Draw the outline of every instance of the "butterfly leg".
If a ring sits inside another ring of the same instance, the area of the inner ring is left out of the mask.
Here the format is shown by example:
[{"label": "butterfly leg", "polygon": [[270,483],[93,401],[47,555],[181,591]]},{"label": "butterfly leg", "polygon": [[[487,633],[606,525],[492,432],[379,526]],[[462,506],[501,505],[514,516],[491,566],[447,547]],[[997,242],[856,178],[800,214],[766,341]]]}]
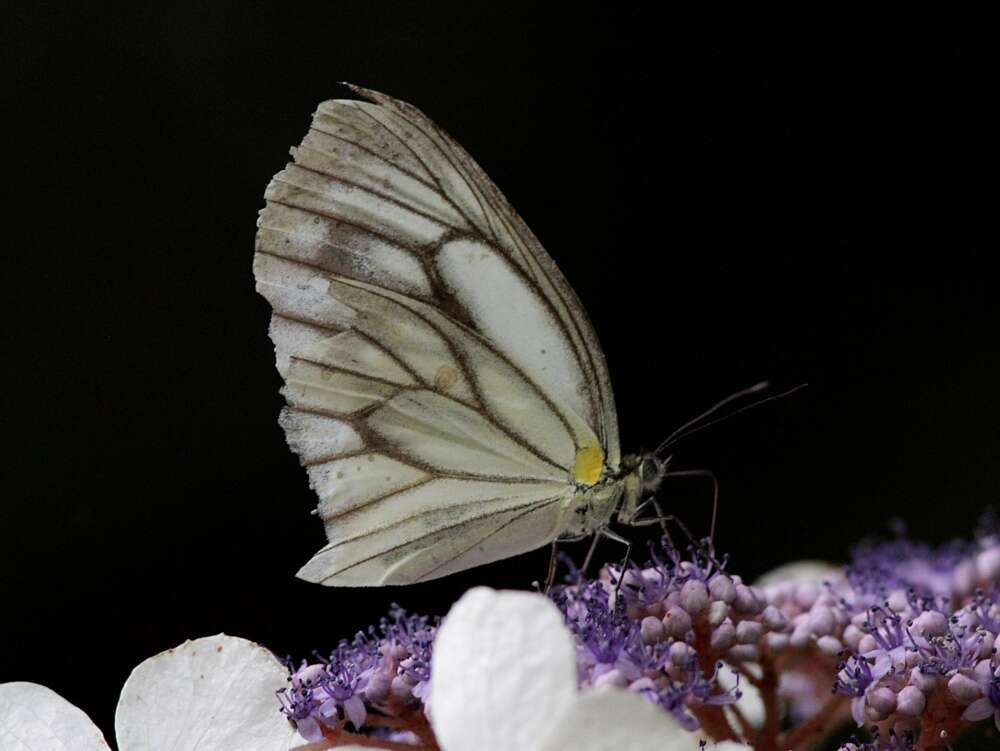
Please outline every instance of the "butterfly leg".
[{"label": "butterfly leg", "polygon": [[[550,556],[545,586],[541,593],[547,595],[554,583],[558,564],[558,549],[557,547],[560,542],[575,542],[584,539],[587,535],[577,535],[558,538],[552,541],[550,551]],[[596,543],[596,535],[595,538],[595,543],[592,544],[584,564],[583,569],[585,571],[591,555]],[[533,585],[537,588],[538,584],[536,581]]]},{"label": "butterfly leg", "polygon": [[543,592],[544,595],[548,595],[554,582],[557,566],[557,548],[558,540],[553,540],[551,546],[550,555],[546,580]]},{"label": "butterfly leg", "polygon": [[[718,567],[722,568],[712,550],[695,537],[685,523],[675,515],[665,515],[655,497],[651,495],[648,500],[638,506],[632,516],[626,523],[630,526],[639,527],[660,524],[663,529],[668,546],[679,551],[666,528],[667,521],[675,523],[701,555]],[[711,532],[709,540],[714,542],[715,513],[718,497],[718,483],[708,470],[692,470],[684,476],[710,476],[714,483],[715,491]],[[653,517],[638,518],[639,512],[645,507],[647,503],[652,503],[657,515]]]},{"label": "butterfly leg", "polygon": [[614,592],[615,596],[615,603],[617,604],[626,569],[630,559],[632,544],[629,540],[613,532],[609,528],[598,531],[597,535],[602,535],[608,539],[625,545],[625,554],[619,569],[619,573]]},{"label": "butterfly leg", "polygon": [[585,575],[587,570],[588,570],[599,541],[601,537],[601,533],[599,531],[594,533],[588,552],[584,560],[581,570]]},{"label": "butterfly leg", "polygon": [[[631,526],[645,526],[656,523],[660,524],[672,547],[673,545],[666,526],[666,521],[674,521],[693,542],[694,538],[680,520],[676,516],[663,514],[655,496],[651,496],[636,507],[627,523]],[[713,472],[705,469],[670,471],[663,475],[664,479],[670,477],[699,477],[709,479],[713,487],[713,503],[709,539],[714,540],[718,506],[719,490],[719,483]],[[648,504],[652,504],[658,516],[645,519],[638,518]]]},{"label": "butterfly leg", "polygon": [[635,509],[627,522],[631,526],[643,526],[635,522],[648,505],[652,505],[657,513],[657,517],[653,521],[659,521],[662,531],[672,546],[672,543],[666,521],[658,502],[654,495],[650,495],[647,499],[641,502]]}]

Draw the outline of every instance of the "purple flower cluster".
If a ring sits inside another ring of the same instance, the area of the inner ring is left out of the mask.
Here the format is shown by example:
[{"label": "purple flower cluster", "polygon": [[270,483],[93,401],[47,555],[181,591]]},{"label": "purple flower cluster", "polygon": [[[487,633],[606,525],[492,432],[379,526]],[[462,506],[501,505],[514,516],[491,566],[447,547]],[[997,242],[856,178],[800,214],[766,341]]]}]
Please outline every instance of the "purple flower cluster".
[{"label": "purple flower cluster", "polygon": [[417,707],[428,699],[431,649],[438,623],[426,617],[407,614],[402,608],[393,605],[388,618],[383,618],[378,627],[370,627],[367,633],[359,632],[352,641],[343,640],[328,657],[314,652],[315,662],[302,661],[297,667],[290,659],[286,660],[290,672],[289,687],[277,692],[281,711],[295,724],[300,735],[308,741],[319,741],[331,730],[339,730],[348,720],[357,731],[367,723],[369,707]]},{"label": "purple flower cluster", "polygon": [[[992,719],[1000,729],[1000,533],[981,533],[975,541],[934,549],[902,538],[859,545],[845,571],[754,586],[728,571],[707,546],[692,546],[686,557],[669,547],[654,548],[646,565],[608,566],[593,580],[575,571],[550,593],[576,640],[579,683],[582,688],[618,687],[641,694],[674,716],[682,726],[718,740],[736,740],[764,748],[805,749],[850,719],[870,738],[844,744],[840,751],[908,751],[941,747],[972,724]],[[438,624],[395,607],[379,626],[339,644],[332,654],[290,667],[290,686],[278,693],[282,710],[308,741],[341,739],[348,723],[357,731],[408,743],[400,728],[429,729],[424,713],[429,704],[431,646]],[[738,701],[750,687],[759,698],[756,704]]]},{"label": "purple flower cluster", "polygon": [[[612,567],[597,581],[580,580],[556,589],[554,596],[577,640],[580,681],[583,686],[615,685],[644,694],[672,713],[686,728],[700,728],[718,739],[735,736],[753,742],[755,718],[739,716],[720,723],[717,708],[732,704],[740,696],[739,682],[721,682],[719,670],[726,663],[749,683],[763,688],[768,671],[777,683],[769,710],[781,713],[769,725],[813,723],[818,732],[830,730],[837,713],[836,696],[844,696],[855,724],[872,732],[871,742],[845,744],[845,751],[911,748],[922,735],[941,739],[953,737],[971,723],[993,718],[1000,730],[1000,662],[995,644],[1000,635],[1000,535],[990,532],[969,543],[955,543],[936,549],[901,538],[859,545],[843,573],[831,572],[826,581],[792,579],[762,587],[748,586],[708,554],[693,548],[689,561],[667,548],[644,567],[630,566],[618,587],[618,571]],[[834,701],[823,700],[820,685],[834,678]]]},{"label": "purple flower cluster", "polygon": [[[833,691],[850,697],[852,717],[858,726],[874,725],[886,740],[879,748],[896,748],[907,739],[931,733],[944,738],[953,737],[967,723],[994,717],[1000,730],[1000,670],[994,645],[1000,634],[1000,538],[985,534],[975,543],[950,545],[937,550],[902,539],[859,546],[843,581],[827,583],[811,607],[795,607],[791,617],[799,637],[805,641],[827,639],[845,646]],[[772,599],[789,599],[791,592],[771,592]]]},{"label": "purple flower cluster", "polygon": [[725,687],[720,680],[720,670],[735,670],[733,666],[757,659],[759,647],[769,634],[786,626],[785,619],[766,603],[764,591],[745,585],[739,577],[728,575],[711,554],[692,551],[691,560],[682,560],[676,550],[665,548],[643,567],[633,565],[625,572],[620,589],[617,585],[618,570],[610,566],[603,577],[591,582],[579,578],[574,583],[556,587],[551,596],[564,614],[577,643],[579,679],[582,687],[618,686],[642,694],[663,706],[685,727],[693,731],[704,724],[707,709],[733,705],[740,697],[738,672],[734,685]]}]

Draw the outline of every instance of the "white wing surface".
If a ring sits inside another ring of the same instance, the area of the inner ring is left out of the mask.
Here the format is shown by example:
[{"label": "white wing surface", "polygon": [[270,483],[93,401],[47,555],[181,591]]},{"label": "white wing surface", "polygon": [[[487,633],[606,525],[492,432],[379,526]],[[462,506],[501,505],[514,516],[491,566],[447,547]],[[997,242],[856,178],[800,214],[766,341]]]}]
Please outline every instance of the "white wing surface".
[{"label": "white wing surface", "polygon": [[594,456],[612,471],[619,467],[617,423],[603,355],[580,303],[548,255],[484,173],[456,143],[414,108],[375,92],[354,89],[373,102],[339,100],[322,103],[293,161],[270,182],[260,219],[254,268],[258,289],[273,306],[271,332],[288,407],[280,418],[290,444],[306,465],[330,542],[299,573],[303,578],[332,585],[404,584],[432,578],[539,547],[561,533],[579,483],[594,484]]}]

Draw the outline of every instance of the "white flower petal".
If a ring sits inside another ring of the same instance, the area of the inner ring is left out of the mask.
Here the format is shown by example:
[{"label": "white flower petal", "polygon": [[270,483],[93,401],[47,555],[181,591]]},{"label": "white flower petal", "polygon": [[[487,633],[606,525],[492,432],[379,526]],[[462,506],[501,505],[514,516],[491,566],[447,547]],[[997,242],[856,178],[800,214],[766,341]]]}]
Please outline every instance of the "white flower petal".
[{"label": "white flower petal", "polygon": [[524,592],[498,592],[482,587],[470,590],[453,606],[436,636],[432,664],[431,722],[443,751],[506,751],[532,749],[554,720],[573,700],[576,693],[576,661],[572,637],[555,605],[541,595]]},{"label": "white flower petal", "polygon": [[801,560],[779,566],[765,573],[756,580],[755,585],[760,586],[768,586],[788,581],[801,582],[814,582],[818,584],[828,580],[838,580],[843,574],[843,568],[821,560]]},{"label": "white flower petal", "polygon": [[249,641],[221,634],[190,641],[148,659],[135,668],[123,687],[116,713],[116,731],[119,751],[282,751],[303,745],[291,726],[279,712],[275,692],[286,685],[286,670],[269,651]]},{"label": "white flower petal", "polygon": [[102,734],[85,713],[48,688],[37,684],[25,682],[0,683],[0,747],[5,751],[108,751],[109,747]]},{"label": "white flower petal", "polygon": [[665,710],[639,695],[618,689],[609,688],[581,693],[555,722],[538,749],[542,751],[564,751],[569,748],[575,751],[698,751],[699,736],[682,728]]}]

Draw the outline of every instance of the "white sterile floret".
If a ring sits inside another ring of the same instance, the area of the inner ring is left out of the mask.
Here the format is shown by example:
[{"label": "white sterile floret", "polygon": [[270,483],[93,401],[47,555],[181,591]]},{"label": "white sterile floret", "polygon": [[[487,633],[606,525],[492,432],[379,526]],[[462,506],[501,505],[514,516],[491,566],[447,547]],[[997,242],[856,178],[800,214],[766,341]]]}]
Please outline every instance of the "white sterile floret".
[{"label": "white sterile floret", "polygon": [[99,729],[94,725],[86,714],[51,690],[41,685],[23,682],[0,683],[0,747],[6,751],[64,751],[69,748],[78,751],[108,751],[109,747]]},{"label": "white sterile floret", "polygon": [[[287,670],[268,650],[246,640],[221,634],[191,641],[148,659],[135,668],[121,692],[115,722],[119,751],[288,751],[302,744],[292,727],[275,708],[275,692],[286,684]],[[95,751],[109,748],[97,727],[80,710],[50,690],[34,684],[10,683],[0,685],[0,746],[6,751]]]},{"label": "white sterile floret", "polygon": [[632,751],[697,750],[700,737],[683,729],[668,713],[639,695],[614,688],[578,692],[574,642],[556,605],[541,595],[521,592],[497,592],[487,588],[476,588],[466,593],[451,609],[436,638],[432,666],[433,681],[431,722],[443,751],[552,751],[569,748],[579,751]]}]

